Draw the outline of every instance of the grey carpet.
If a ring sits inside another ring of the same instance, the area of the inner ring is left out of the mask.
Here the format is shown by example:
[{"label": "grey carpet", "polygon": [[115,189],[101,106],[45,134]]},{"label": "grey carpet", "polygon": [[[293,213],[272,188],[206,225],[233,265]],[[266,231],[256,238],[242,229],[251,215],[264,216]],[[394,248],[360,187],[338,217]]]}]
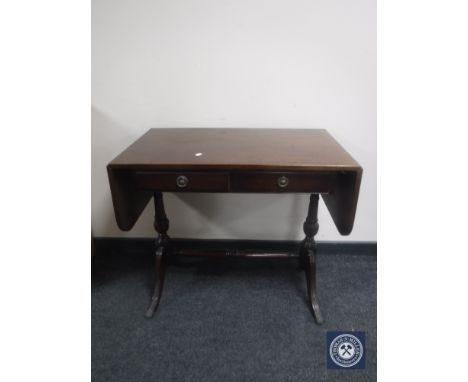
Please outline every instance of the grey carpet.
[{"label": "grey carpet", "polygon": [[[144,312],[149,301],[153,278],[151,258],[146,255],[132,253],[126,257],[96,261],[93,271],[92,292],[92,380],[96,382],[187,381],[376,381],[376,255],[318,255],[318,292],[325,323],[321,326],[315,325],[306,301],[305,275],[294,260],[208,259],[182,259],[168,267],[163,295],[158,311],[152,319],[145,319]],[[366,332],[366,368],[362,370],[327,370],[326,365],[326,334],[327,330],[357,330]]]}]

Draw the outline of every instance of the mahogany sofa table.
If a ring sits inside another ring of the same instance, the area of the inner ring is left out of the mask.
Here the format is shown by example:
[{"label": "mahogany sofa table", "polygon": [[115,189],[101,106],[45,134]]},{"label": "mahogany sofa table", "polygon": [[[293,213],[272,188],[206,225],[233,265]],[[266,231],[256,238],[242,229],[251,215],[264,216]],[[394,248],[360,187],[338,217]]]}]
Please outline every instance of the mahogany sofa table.
[{"label": "mahogany sofa table", "polygon": [[[251,129],[199,128],[177,129],[151,129],[114,159],[107,167],[115,215],[119,228],[126,231],[131,229],[150,199],[154,197],[155,213],[154,226],[159,235],[156,240],[156,280],[154,293],[145,316],[152,317],[160,302],[165,272],[165,260],[168,255],[177,254],[167,233],[169,226],[163,203],[163,192],[244,193],[307,193],[311,195],[307,215],[303,227],[305,237],[297,254],[305,266],[309,302],[316,322],[320,324],[323,320],[317,300],[315,260],[317,249],[314,237],[318,231],[317,211],[320,193],[340,234],[348,236],[353,226],[362,174],[362,168],[332,137],[326,130],[310,129]],[[245,249],[233,251],[216,250],[211,255],[266,257],[290,256],[289,254]],[[183,250],[184,254],[201,255],[200,250]]]}]

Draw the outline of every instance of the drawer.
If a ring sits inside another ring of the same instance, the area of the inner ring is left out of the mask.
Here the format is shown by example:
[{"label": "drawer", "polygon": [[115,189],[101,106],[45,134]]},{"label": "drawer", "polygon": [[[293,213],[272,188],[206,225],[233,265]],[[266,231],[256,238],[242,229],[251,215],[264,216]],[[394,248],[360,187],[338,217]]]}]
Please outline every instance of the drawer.
[{"label": "drawer", "polygon": [[329,172],[303,173],[273,172],[269,173],[253,172],[251,173],[240,173],[231,175],[231,191],[238,192],[292,192],[329,193],[333,192],[335,175]]},{"label": "drawer", "polygon": [[225,192],[229,190],[229,176],[227,173],[209,172],[192,172],[137,172],[135,175],[135,181],[138,188],[143,189],[167,191],[210,192]]}]

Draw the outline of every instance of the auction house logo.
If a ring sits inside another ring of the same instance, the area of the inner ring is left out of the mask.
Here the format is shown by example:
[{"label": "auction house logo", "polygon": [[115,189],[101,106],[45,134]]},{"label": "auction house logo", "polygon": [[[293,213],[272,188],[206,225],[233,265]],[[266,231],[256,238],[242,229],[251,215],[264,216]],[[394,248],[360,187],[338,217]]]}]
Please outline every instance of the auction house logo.
[{"label": "auction house logo", "polygon": [[364,360],[365,332],[328,332],[327,335],[328,353],[327,362],[327,367],[337,369],[342,368],[357,369],[355,368],[363,369],[365,364]]}]

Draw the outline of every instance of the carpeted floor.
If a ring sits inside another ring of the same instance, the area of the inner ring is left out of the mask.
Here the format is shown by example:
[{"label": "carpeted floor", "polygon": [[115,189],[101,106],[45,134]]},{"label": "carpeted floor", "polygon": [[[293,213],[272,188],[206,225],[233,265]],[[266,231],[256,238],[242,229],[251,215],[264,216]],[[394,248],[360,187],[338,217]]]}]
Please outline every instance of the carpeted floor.
[{"label": "carpeted floor", "polygon": [[[132,254],[128,256],[95,261],[93,268],[92,297],[92,378],[94,382],[187,381],[207,382],[212,381],[376,381],[376,255],[318,255],[318,292],[325,323],[321,326],[315,325],[306,301],[305,275],[294,260],[212,259],[181,259],[168,267],[162,300],[155,316],[146,320],[144,316],[152,287],[152,258],[145,254]],[[366,368],[362,370],[328,370],[326,366],[326,333],[330,330],[354,330],[366,332]]]}]

